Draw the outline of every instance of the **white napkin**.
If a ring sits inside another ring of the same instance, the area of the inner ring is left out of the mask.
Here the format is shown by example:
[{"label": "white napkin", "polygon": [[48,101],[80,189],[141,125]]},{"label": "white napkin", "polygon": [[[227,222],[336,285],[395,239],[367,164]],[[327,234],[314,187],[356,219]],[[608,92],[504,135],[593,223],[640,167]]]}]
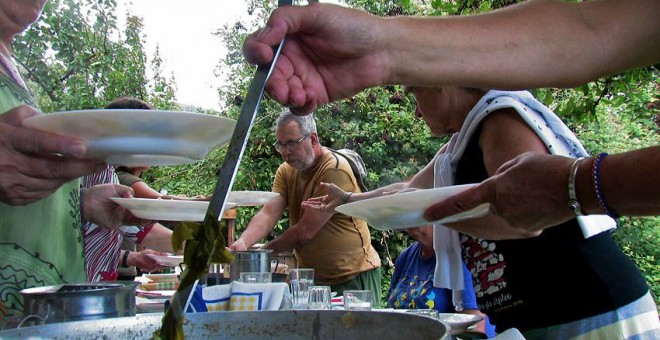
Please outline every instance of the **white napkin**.
[{"label": "white napkin", "polygon": [[205,287],[202,288],[202,299],[206,307],[208,312],[219,311],[226,311],[230,310],[230,304],[232,288],[232,284],[224,284],[222,285],[217,285]]},{"label": "white napkin", "polygon": [[[573,157],[585,157],[589,155],[577,138],[555,114],[538,101],[527,91],[508,92],[492,90],[483,97],[468,114],[462,128],[459,133],[453,135],[444,153],[437,155],[434,170],[434,187],[454,185],[454,176],[458,163],[474,132],[479,126],[481,121],[490,113],[501,108],[514,108],[545,144],[551,154]],[[434,245],[437,260],[435,272],[434,286],[454,290],[454,303],[457,310],[462,310],[462,299],[460,291],[464,289],[462,278],[462,266],[460,252],[460,240],[457,232],[436,223],[434,227]],[[616,227],[616,222],[604,214],[577,217],[585,239]],[[455,278],[447,278],[448,275]]]},{"label": "white napkin", "polygon": [[229,310],[236,311],[236,310],[245,311],[270,310],[291,309],[291,300],[289,296],[289,289],[288,284],[283,282],[273,283],[244,283],[236,281],[231,283],[231,298]]}]

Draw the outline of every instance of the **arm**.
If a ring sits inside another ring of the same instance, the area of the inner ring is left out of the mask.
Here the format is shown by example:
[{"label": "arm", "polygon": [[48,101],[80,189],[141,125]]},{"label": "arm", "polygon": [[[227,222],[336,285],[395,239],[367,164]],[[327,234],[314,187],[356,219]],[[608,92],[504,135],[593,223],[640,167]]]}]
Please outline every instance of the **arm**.
[{"label": "arm", "polygon": [[22,125],[27,118],[40,114],[30,106],[23,105],[0,114],[0,179],[0,202],[11,205],[25,205],[42,199],[48,196],[58,189],[61,185],[79,177],[104,170],[106,166],[105,162],[96,160],[85,160],[78,158],[86,154],[86,147],[83,141],[73,137],[61,136],[28,128]]},{"label": "arm", "polygon": [[263,248],[268,249],[272,249],[275,254],[290,250],[298,246],[306,243],[316,236],[316,235],[330,219],[334,213],[332,212],[322,212],[305,208],[299,222],[291,226],[275,239],[267,243]]},{"label": "arm", "polygon": [[152,188],[147,184],[143,181],[138,181],[131,185],[131,187],[134,191],[135,193],[135,197],[142,198],[150,198],[155,199],[160,198],[164,195],[162,195],[157,191]]},{"label": "arm", "polygon": [[124,252],[129,252],[126,262],[126,267],[134,266],[141,269],[142,271],[149,272],[155,271],[166,268],[168,268],[159,264],[153,259],[146,254],[162,255],[161,256],[168,255],[165,253],[148,249],[146,249],[138,252],[131,252],[127,250],[121,251],[119,253],[120,259],[119,266],[123,265],[122,261],[123,259]]},{"label": "arm", "polygon": [[311,198],[301,203],[303,208],[316,210],[322,212],[333,212],[336,207],[345,203],[353,202],[381,196],[404,190],[413,189],[425,189],[433,187],[433,183],[434,159],[421,170],[408,182],[401,182],[390,184],[368,192],[362,193],[352,193],[344,203],[344,199],[347,193],[332,183],[320,183],[322,189],[327,191],[327,195]]},{"label": "arm", "polygon": [[281,196],[277,196],[267,202],[264,206],[250,221],[246,229],[240,236],[229,248],[235,251],[245,250],[267,236],[273,229],[282,215],[286,207],[286,200]]},{"label": "arm", "polygon": [[[493,176],[502,164],[523,153],[528,152],[543,154],[548,152],[544,144],[522,119],[514,109],[504,109],[492,113],[484,119],[482,131],[479,137],[479,143],[482,150],[485,166],[489,176]],[[460,222],[447,224],[447,226],[472,236],[496,240],[531,237],[538,235],[541,231],[530,231],[513,228],[497,215],[491,213],[483,217]],[[542,202],[548,205],[558,205],[563,201],[563,206],[568,207],[568,196],[557,197],[541,192],[533,185],[519,192],[519,201],[509,202],[517,209],[522,209],[520,205],[530,205]],[[567,182],[567,176],[563,181]]]},{"label": "arm", "polygon": [[[476,187],[431,206],[425,213],[425,217],[430,220],[435,220],[471,209],[485,202],[491,203],[491,212],[495,212],[511,226],[524,231],[539,231],[547,227],[559,224],[575,217],[573,211],[568,208],[568,196],[567,185],[568,173],[573,160],[566,157],[533,153],[525,153],[500,166],[496,174]],[[607,157],[602,163],[601,172],[601,184],[605,198],[610,208],[618,214],[627,216],[660,215],[660,180],[655,171],[660,165],[660,145]],[[576,177],[577,197],[585,214],[603,214],[604,212],[598,204],[593,186],[591,165],[594,159],[586,159],[580,163]],[[530,196],[530,187],[534,187],[534,197]]]},{"label": "arm", "polygon": [[[300,209],[300,216],[289,216],[292,221],[298,220],[274,240],[265,245],[264,247],[279,252],[289,250],[305,244],[314,238],[327,223],[335,213],[334,211],[323,211],[312,209]],[[343,170],[331,168],[323,171],[319,176],[318,181],[331,183],[340,191],[346,191],[351,192],[358,190],[351,179],[352,175]],[[310,196],[320,196],[326,193],[323,186],[318,185],[313,187],[313,191]],[[303,204],[296,201],[292,204]]]},{"label": "arm", "polygon": [[172,236],[172,230],[169,229],[156,222],[146,235],[140,244],[142,246],[146,248],[155,250],[167,253],[173,253],[172,242],[171,240]]},{"label": "arm", "polygon": [[599,0],[574,3],[549,0],[536,0],[481,15],[448,17],[410,17],[380,18],[361,11],[325,4],[279,8],[273,13],[266,26],[246,39],[243,48],[246,58],[253,63],[266,63],[274,57],[271,46],[275,45],[287,34],[296,38],[287,40],[268,85],[268,91],[279,103],[295,108],[300,115],[312,112],[318,105],[351,96],[368,87],[389,84],[432,86],[452,85],[515,89],[549,86],[564,87],[576,85],[627,69],[656,63],[660,57],[660,45],[657,40],[660,24],[655,13],[660,12],[660,3],[655,0]]}]

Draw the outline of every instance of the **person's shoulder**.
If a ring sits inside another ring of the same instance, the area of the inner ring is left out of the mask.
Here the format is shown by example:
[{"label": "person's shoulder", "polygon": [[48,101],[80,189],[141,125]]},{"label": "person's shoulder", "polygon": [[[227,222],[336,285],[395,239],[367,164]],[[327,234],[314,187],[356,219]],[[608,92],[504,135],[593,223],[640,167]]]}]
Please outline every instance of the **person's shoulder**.
[{"label": "person's shoulder", "polygon": [[327,170],[334,169],[338,169],[344,171],[348,173],[352,173],[352,169],[350,164],[346,158],[342,156],[337,154],[334,150],[327,148],[324,149],[328,152],[324,152],[319,161],[323,164],[322,168]]}]

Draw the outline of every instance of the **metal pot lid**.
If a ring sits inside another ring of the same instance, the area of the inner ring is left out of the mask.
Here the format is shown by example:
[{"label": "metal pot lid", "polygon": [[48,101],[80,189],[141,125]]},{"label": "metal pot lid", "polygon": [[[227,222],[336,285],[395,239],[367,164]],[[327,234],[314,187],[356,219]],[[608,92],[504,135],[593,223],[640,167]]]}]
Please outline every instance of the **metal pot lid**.
[{"label": "metal pot lid", "polygon": [[99,282],[95,283],[65,284],[30,288],[19,291],[22,295],[37,296],[43,296],[56,294],[58,295],[67,294],[65,295],[74,294],[79,294],[92,291],[97,292],[107,290],[114,290],[126,287],[127,285],[120,283],[104,283]]}]

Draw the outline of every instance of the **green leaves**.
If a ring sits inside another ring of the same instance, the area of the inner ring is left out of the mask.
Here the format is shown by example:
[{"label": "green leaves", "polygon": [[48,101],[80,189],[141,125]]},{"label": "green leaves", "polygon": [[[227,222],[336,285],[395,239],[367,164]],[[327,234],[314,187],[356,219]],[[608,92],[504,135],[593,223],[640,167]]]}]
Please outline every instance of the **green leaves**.
[{"label": "green leaves", "polygon": [[116,8],[116,1],[70,0],[51,0],[46,5],[39,21],[30,27],[24,34],[17,38],[14,46],[15,56],[24,70],[25,77],[38,97],[42,110],[46,112],[92,108],[102,108],[109,102],[121,96],[132,96],[151,103],[158,108],[170,108],[174,102],[173,80],[162,76],[160,56],[154,56],[150,71],[155,75],[152,80],[147,77],[147,58],[145,54],[141,18],[127,15],[126,28],[117,27]]}]

